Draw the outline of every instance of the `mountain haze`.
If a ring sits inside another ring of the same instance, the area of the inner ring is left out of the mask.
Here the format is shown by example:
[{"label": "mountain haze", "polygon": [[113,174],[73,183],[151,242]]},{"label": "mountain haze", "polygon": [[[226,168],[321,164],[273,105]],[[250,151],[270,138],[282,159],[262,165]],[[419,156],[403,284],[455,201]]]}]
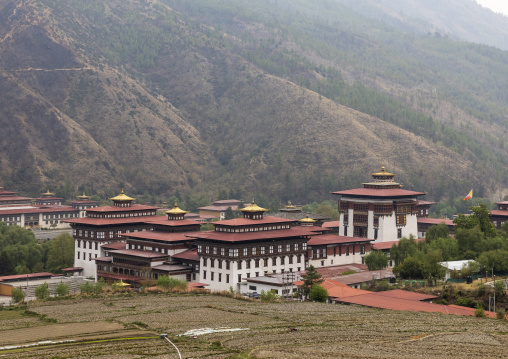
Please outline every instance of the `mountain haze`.
[{"label": "mountain haze", "polygon": [[456,195],[472,188],[495,199],[507,193],[508,148],[504,146],[508,127],[506,82],[508,53],[489,47],[411,33],[364,16],[335,1],[248,1],[244,0],[170,1],[4,0],[0,2],[0,124],[0,184],[31,193],[66,182],[80,188],[86,186],[98,191],[126,187],[130,192],[169,195],[179,192],[204,192],[212,199],[220,188],[241,188],[245,196],[256,194],[284,200],[304,201],[328,197],[328,191],[357,186],[384,163],[408,189],[426,190],[433,199]]}]

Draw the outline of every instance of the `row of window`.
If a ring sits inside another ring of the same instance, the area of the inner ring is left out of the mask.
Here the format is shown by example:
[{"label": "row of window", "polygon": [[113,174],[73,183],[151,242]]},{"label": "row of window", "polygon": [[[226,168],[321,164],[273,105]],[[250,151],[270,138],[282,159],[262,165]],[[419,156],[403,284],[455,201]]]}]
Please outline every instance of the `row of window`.
[{"label": "row of window", "polygon": [[[210,258],[210,263],[208,263],[208,258],[203,258],[203,267],[215,268],[217,261],[217,268],[222,269],[223,267],[223,262],[225,262],[225,269],[230,271],[231,261],[218,259]],[[268,267],[270,262],[269,258],[265,258],[261,259],[257,257],[254,261],[254,267],[257,268],[261,267],[261,263],[264,267]],[[245,268],[250,269],[252,265],[252,260],[237,260],[237,269],[243,269],[243,262],[245,262]],[[304,255],[301,254],[297,255],[291,255],[287,256],[288,264],[293,264],[294,260],[294,257],[296,257],[296,262],[301,264],[303,256]],[[271,266],[277,266],[277,257],[271,257]],[[286,260],[286,256],[280,257],[279,265],[285,265]]]},{"label": "row of window", "polygon": [[82,248],[86,249],[88,243],[88,249],[92,249],[93,246],[95,250],[98,250],[98,242],[89,241],[81,240],[76,240],[76,246],[79,248],[81,248],[81,242],[83,242],[82,244]]},{"label": "row of window", "polygon": [[[314,249],[312,252],[312,258],[327,258],[327,249],[325,248],[317,248],[319,249]],[[334,256],[338,254],[340,257],[343,253],[342,250],[343,246],[339,246],[337,247],[333,247],[333,254]],[[351,246],[347,245],[349,246],[344,246],[345,250],[345,255],[349,257],[350,251],[350,247],[352,247],[352,251],[354,255],[355,253],[355,245]],[[360,248],[360,254],[365,254],[365,245],[361,245]],[[338,252],[337,250],[338,247]]]},{"label": "row of window", "polygon": [[67,214],[63,213],[65,214],[53,214],[43,215],[43,219],[46,220],[54,219],[58,219],[73,218],[78,217],[78,214],[73,213]]},{"label": "row of window", "polygon": [[246,257],[252,255],[252,256],[279,253],[284,253],[296,251],[305,251],[307,248],[307,243],[301,243],[301,247],[299,243],[292,244],[288,244],[284,245],[280,244],[276,246],[268,246],[248,247],[240,249],[236,248],[228,248],[212,246],[208,246],[198,245],[198,254],[210,254],[223,256],[234,257],[239,257],[240,255]]},{"label": "row of window", "polygon": [[21,217],[19,216],[14,216],[12,217],[2,217],[1,216],[0,221],[4,222],[17,221],[21,221]]},{"label": "row of window", "polygon": [[[217,274],[217,279],[218,282],[222,282],[224,278],[225,282],[226,283],[230,283],[230,274],[216,273],[212,271],[210,271],[209,281],[213,281],[217,280],[215,278],[216,278],[215,274]],[[242,277],[250,278],[251,277],[250,273],[246,273],[245,275],[241,274],[237,274],[237,281],[239,284],[242,280]],[[208,280],[208,274],[206,270],[203,270],[202,275],[202,279],[204,280]],[[255,272],[253,277],[258,277],[260,276],[260,272]],[[267,275],[269,271],[265,271],[261,274],[263,275]],[[285,269],[281,269],[279,273],[285,273]],[[296,271],[301,271],[301,267],[297,267]],[[289,268],[289,272],[293,272],[293,268]],[[274,274],[276,273],[275,269],[272,273]]]},{"label": "row of window", "polygon": [[125,218],[129,217],[148,216],[155,215],[155,211],[146,211],[144,212],[135,212],[121,213],[117,213],[109,214],[105,215],[101,213],[88,213],[88,217],[93,218]]},{"label": "row of window", "polygon": [[272,226],[257,227],[241,228],[232,228],[224,226],[216,226],[214,230],[220,232],[235,233],[254,232],[271,230],[280,229],[288,229],[291,227],[288,225],[279,225],[275,226],[276,225]]},{"label": "row of window", "polygon": [[[73,229],[73,235],[74,237],[95,238],[99,239],[112,238],[117,238],[117,236],[123,233],[128,233],[142,231],[146,231],[146,228],[143,229],[128,230],[124,231],[126,232],[119,231],[115,231],[103,232],[105,231],[79,230]],[[108,234],[108,236],[105,235]]]}]

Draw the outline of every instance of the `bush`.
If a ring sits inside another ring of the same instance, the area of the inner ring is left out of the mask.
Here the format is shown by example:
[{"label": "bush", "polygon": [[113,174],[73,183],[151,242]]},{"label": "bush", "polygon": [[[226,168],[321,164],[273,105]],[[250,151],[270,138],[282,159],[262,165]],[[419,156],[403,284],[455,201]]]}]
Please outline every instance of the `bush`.
[{"label": "bush", "polygon": [[14,302],[15,303],[19,303],[23,301],[25,297],[25,293],[23,291],[21,287],[16,287],[18,288],[14,288],[11,293],[12,299]]},{"label": "bush", "polygon": [[501,298],[504,296],[505,292],[505,284],[504,280],[499,280],[495,282],[494,288],[496,297],[500,299]]},{"label": "bush", "polygon": [[274,302],[278,300],[278,296],[275,292],[274,290],[269,290],[271,291],[266,292],[263,290],[261,291],[260,300],[263,302]]},{"label": "bush", "polygon": [[94,286],[91,282],[87,281],[86,283],[80,286],[81,292],[81,293],[90,294],[94,293],[95,292],[95,288]]},{"label": "bush", "polygon": [[481,318],[485,318],[485,314],[484,309],[481,305],[477,305],[475,312],[475,317]]},{"label": "bush", "polygon": [[309,297],[310,300],[313,301],[322,302],[326,302],[328,299],[328,293],[326,289],[322,286],[317,284],[313,284],[310,290]]},{"label": "bush", "polygon": [[176,290],[181,290],[183,291],[187,289],[187,281],[170,276],[161,276],[156,280],[156,285],[166,289],[173,290],[178,289]]},{"label": "bush", "polygon": [[457,299],[456,304],[456,305],[468,307],[475,308],[479,306],[479,303],[471,298],[467,297],[461,297]]},{"label": "bush", "polygon": [[482,296],[485,295],[486,291],[486,287],[485,284],[481,283],[478,286],[477,294],[478,296]]},{"label": "bush", "polygon": [[50,293],[49,292],[48,286],[47,283],[45,283],[40,285],[35,288],[35,294],[36,298],[40,300],[48,298]]},{"label": "bush", "polygon": [[70,290],[70,286],[69,284],[65,284],[62,282],[61,282],[57,285],[56,290],[56,295],[59,296],[65,296],[69,294]]},{"label": "bush", "polygon": [[496,311],[496,318],[501,320],[505,319],[506,313],[507,312],[503,309],[501,308]]}]

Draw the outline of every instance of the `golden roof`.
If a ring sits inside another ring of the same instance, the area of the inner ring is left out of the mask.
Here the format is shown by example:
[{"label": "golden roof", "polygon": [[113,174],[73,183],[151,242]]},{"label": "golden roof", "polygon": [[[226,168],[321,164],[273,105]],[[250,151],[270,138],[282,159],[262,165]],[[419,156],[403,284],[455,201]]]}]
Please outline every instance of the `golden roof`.
[{"label": "golden roof", "polygon": [[296,208],[296,206],[291,204],[293,203],[290,201],[289,200],[288,205],[284,206],[287,208]]},{"label": "golden roof", "polygon": [[178,206],[176,201],[175,204],[173,208],[163,213],[176,215],[180,214],[184,214],[189,213],[189,211],[185,211],[181,209]]},{"label": "golden roof", "polygon": [[373,172],[372,176],[394,176],[396,175],[385,171],[385,167],[383,163],[382,166],[382,167],[380,172],[374,173]]},{"label": "golden roof", "polygon": [[115,197],[109,198],[110,200],[117,201],[132,201],[136,199],[137,198],[132,198],[126,195],[125,194],[123,188],[121,192],[121,193]]},{"label": "golden roof", "polygon": [[258,206],[258,205],[254,203],[254,199],[250,205],[241,209],[240,210],[240,211],[245,212],[263,212],[268,211],[268,209],[262,208]]},{"label": "golden roof", "polygon": [[318,220],[315,220],[309,217],[309,215],[306,216],[306,217],[300,220],[299,221],[299,222],[304,223],[313,223],[317,221]]},{"label": "golden roof", "polygon": [[87,196],[86,197],[85,192],[83,192],[83,195],[79,196],[77,196],[77,198],[82,199],[89,199],[89,196]]},{"label": "golden roof", "polygon": [[42,195],[51,196],[55,196],[55,193],[50,192],[49,189],[48,189],[46,193],[42,193]]}]

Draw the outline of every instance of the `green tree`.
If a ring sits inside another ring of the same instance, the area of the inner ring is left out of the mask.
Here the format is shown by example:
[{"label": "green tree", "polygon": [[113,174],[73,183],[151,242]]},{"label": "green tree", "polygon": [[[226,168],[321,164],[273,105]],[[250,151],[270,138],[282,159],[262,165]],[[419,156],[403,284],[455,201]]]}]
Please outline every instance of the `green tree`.
[{"label": "green tree", "polygon": [[35,288],[35,294],[36,298],[40,300],[48,298],[50,294],[49,291],[47,283],[43,283]]},{"label": "green tree", "polygon": [[306,298],[309,296],[310,290],[313,284],[321,284],[324,280],[321,275],[317,272],[316,268],[311,265],[306,269],[306,273],[301,276],[303,280],[303,284],[300,287],[302,291],[303,296]]},{"label": "green tree", "polygon": [[225,218],[226,220],[231,219],[237,218],[236,217],[235,212],[234,212],[230,206],[228,207],[227,208],[225,212]]},{"label": "green tree", "polygon": [[70,290],[70,285],[62,282],[61,282],[57,285],[56,290],[56,295],[59,296],[65,296],[69,294]]},{"label": "green tree", "polygon": [[430,243],[435,240],[441,238],[448,238],[450,234],[447,224],[441,223],[437,225],[430,226],[425,234],[425,239],[427,243]]},{"label": "green tree", "polygon": [[263,302],[274,302],[278,300],[279,298],[280,297],[276,294],[275,290],[271,290],[267,291],[262,290],[260,296],[260,300]]},{"label": "green tree", "polygon": [[426,277],[427,278],[435,283],[437,279],[442,279],[445,275],[446,269],[439,263],[443,261],[442,259],[442,254],[441,250],[437,249],[429,249],[426,254],[425,258],[425,262],[423,264],[423,270]]},{"label": "green tree", "polygon": [[413,257],[406,257],[400,267],[400,274],[403,279],[408,279],[423,278],[423,265],[417,258]]},{"label": "green tree", "polygon": [[490,221],[489,216],[490,212],[485,204],[481,203],[477,206],[470,207],[473,213],[469,217],[462,214],[459,214],[457,218],[454,219],[455,227],[457,229],[472,229],[477,226],[479,226],[481,232],[485,234],[488,237],[492,237],[496,235],[496,231],[494,226]]},{"label": "green tree", "polygon": [[48,271],[55,273],[56,272],[60,272],[62,268],[72,267],[74,260],[74,241],[73,237],[66,233],[64,233],[59,235],[50,241],[49,240],[48,247],[49,247],[48,254],[47,266]]},{"label": "green tree", "polygon": [[505,284],[504,280],[499,280],[495,282],[494,287],[496,297],[499,299],[503,298],[505,294]]},{"label": "green tree", "polygon": [[89,281],[86,281],[86,283],[80,286],[81,293],[90,294],[94,293],[95,292],[95,288],[93,284]]},{"label": "green tree", "polygon": [[364,257],[364,261],[370,271],[380,270],[386,268],[388,263],[388,259],[385,253],[384,253],[380,251],[372,251]]},{"label": "green tree", "polygon": [[313,284],[311,287],[309,294],[309,298],[311,301],[322,302],[326,302],[328,299],[328,293],[326,289],[322,286],[318,284]]},{"label": "green tree", "polygon": [[13,288],[11,293],[12,299],[14,302],[15,303],[19,303],[23,301],[25,297],[25,294],[21,287],[16,287],[18,288]]}]

